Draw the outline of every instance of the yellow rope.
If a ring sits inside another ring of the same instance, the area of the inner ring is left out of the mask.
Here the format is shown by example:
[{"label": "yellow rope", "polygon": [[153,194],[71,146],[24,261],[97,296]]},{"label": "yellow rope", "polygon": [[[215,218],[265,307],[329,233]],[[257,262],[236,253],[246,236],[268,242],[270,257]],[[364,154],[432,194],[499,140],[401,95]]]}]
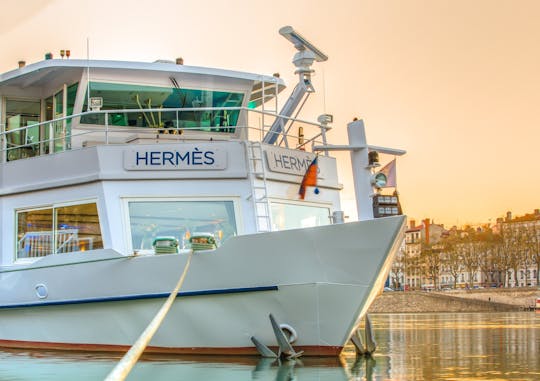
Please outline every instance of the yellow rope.
[{"label": "yellow rope", "polygon": [[115,381],[124,380],[132,369],[152,338],[155,333],[162,323],[177,295],[183,283],[192,259],[193,251],[191,251],[182,274],[175,288],[171,293],[159,311],[134,344],[105,379],[105,381]]}]

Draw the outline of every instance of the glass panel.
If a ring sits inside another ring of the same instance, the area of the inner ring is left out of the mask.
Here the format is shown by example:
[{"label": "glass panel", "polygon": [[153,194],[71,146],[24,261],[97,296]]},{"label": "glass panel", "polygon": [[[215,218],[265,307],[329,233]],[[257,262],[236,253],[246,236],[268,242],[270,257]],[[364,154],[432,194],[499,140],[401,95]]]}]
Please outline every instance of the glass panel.
[{"label": "glass panel", "polygon": [[52,209],[37,210],[21,212],[17,212],[17,258],[26,258],[39,257],[52,254],[54,245],[52,228],[53,226],[53,213]]},{"label": "glass panel", "polygon": [[138,251],[152,250],[152,244],[157,237],[173,237],[178,239],[180,248],[189,248],[189,237],[197,233],[211,233],[219,244],[237,233],[233,201],[140,201],[128,203],[133,250]]},{"label": "glass panel", "polygon": [[68,116],[73,114],[74,107],[78,86],[78,82],[67,87],[67,98],[66,113]]},{"label": "glass panel", "polygon": [[[127,112],[131,109],[152,109],[214,107],[238,107],[242,105],[244,94],[238,93],[189,89],[185,89],[112,83],[90,82],[90,97],[102,97],[103,103],[102,110],[127,110],[123,112],[109,114],[108,125],[119,126],[148,127],[157,128],[191,128],[199,130],[221,132],[234,132],[234,127],[238,123],[239,110],[201,111],[165,112],[166,111]],[[104,124],[104,115],[88,115],[81,118],[81,123],[90,124]],[[85,99],[83,110],[87,110],[87,99]]]},{"label": "glass panel", "polygon": [[273,225],[273,230],[281,230],[319,226],[330,224],[330,209],[326,207],[292,204],[275,202],[271,202],[271,209]]},{"label": "glass panel", "polygon": [[[77,251],[83,251],[103,248],[103,244],[96,203],[85,204],[18,212],[17,216],[17,259],[44,256],[55,253],[65,253]],[[53,221],[56,216],[56,230]]]},{"label": "glass panel", "polygon": [[83,251],[103,248],[103,243],[101,233],[99,220],[96,203],[83,204],[61,207],[55,209],[56,213],[56,237],[57,253],[64,253],[76,251]]},{"label": "glass panel", "polygon": [[[16,129],[33,125],[39,123],[40,119],[40,114],[41,108],[39,100],[18,100],[8,99],[6,102],[6,131],[10,131]],[[7,157],[8,160],[16,160],[22,158],[35,156],[38,151],[39,132],[37,127],[31,127],[30,129],[17,131],[7,134],[7,146],[8,150]]]}]

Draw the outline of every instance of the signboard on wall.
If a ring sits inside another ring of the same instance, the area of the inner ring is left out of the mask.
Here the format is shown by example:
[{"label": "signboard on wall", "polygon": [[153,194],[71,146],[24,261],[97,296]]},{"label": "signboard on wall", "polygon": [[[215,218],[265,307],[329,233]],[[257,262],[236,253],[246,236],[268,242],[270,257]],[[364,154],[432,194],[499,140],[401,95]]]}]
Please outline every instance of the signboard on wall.
[{"label": "signboard on wall", "polygon": [[181,149],[176,146],[163,146],[143,147],[125,150],[123,155],[124,165],[124,169],[129,170],[223,170],[227,168],[227,152],[214,146],[206,145],[196,145],[188,146],[182,145]]},{"label": "signboard on wall", "polygon": [[277,147],[268,146],[264,148],[269,169],[269,170],[273,172],[303,176],[306,172],[309,166],[314,159],[316,155],[312,153],[305,152],[297,150],[282,149]]}]

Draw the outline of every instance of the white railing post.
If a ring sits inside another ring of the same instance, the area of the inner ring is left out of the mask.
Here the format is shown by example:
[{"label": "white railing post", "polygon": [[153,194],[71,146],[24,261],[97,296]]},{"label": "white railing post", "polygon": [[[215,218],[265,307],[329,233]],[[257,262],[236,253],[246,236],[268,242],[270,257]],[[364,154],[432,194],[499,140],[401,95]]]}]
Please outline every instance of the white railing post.
[{"label": "white railing post", "polygon": [[54,127],[53,122],[50,122],[49,125],[49,154],[55,153],[54,152],[55,139],[54,132]]},{"label": "white railing post", "polygon": [[108,146],[109,142],[109,131],[108,116],[108,112],[105,112],[104,117],[105,115],[105,142]]}]

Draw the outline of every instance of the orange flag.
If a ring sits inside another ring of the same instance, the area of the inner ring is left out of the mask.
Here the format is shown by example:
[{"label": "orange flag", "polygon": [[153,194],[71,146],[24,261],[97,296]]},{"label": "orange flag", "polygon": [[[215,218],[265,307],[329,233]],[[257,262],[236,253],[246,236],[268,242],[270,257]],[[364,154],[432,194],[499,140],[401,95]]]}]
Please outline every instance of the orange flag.
[{"label": "orange flag", "polygon": [[301,200],[305,199],[306,187],[311,186],[317,187],[317,176],[318,170],[317,157],[316,157],[309,166],[303,178],[299,191],[299,195]]}]

